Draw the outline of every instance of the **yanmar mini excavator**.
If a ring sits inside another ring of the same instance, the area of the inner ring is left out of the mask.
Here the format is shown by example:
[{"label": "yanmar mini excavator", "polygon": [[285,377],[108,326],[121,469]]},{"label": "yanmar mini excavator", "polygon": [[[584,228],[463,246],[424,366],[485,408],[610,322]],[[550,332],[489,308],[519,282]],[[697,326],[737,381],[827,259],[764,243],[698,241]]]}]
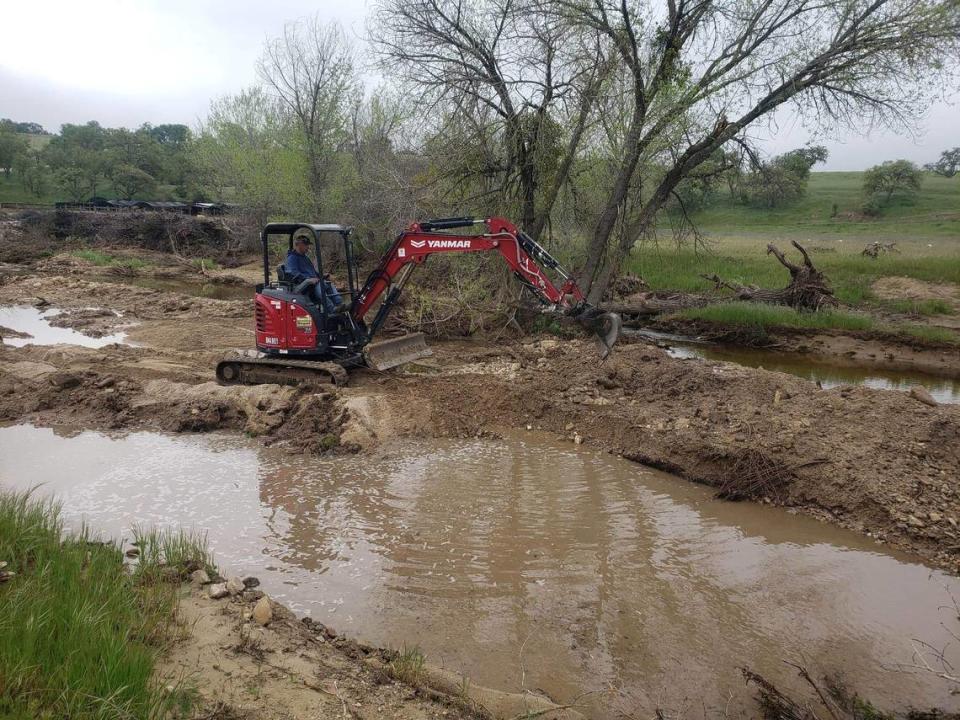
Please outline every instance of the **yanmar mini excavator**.
[{"label": "yanmar mini excavator", "polygon": [[[482,219],[457,216],[414,223],[400,234],[361,287],[358,282],[358,271],[348,227],[334,224],[270,223],[261,232],[264,280],[255,290],[256,353],[238,353],[219,362],[215,373],[222,384],[327,382],[346,384],[347,368],[367,366],[382,371],[432,354],[422,333],[372,343],[396,303],[413,269],[437,253],[499,252],[516,277],[542,305],[544,312],[570,316],[596,335],[601,359],[606,357],[619,336],[622,324],[619,316],[590,306],[577,284],[542,246],[506,219],[498,217]],[[351,299],[346,311],[333,313],[313,299],[308,281],[295,285],[279,266],[276,281],[271,278],[269,250],[271,237],[284,236],[290,249],[296,236],[304,234],[312,240],[318,274],[325,276],[320,238],[332,234],[342,241],[347,287],[339,290]],[[480,234],[454,234],[446,231],[484,225]],[[547,267],[561,280],[559,289],[542,269]],[[386,292],[371,322],[366,317]]]}]

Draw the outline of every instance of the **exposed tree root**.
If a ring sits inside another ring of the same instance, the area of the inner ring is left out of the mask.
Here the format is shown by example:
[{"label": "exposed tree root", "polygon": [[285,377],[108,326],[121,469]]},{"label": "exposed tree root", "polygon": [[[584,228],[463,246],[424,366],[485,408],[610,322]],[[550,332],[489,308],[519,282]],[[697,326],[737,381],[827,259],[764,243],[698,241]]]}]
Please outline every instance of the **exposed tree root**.
[{"label": "exposed tree root", "polygon": [[786,305],[799,310],[818,310],[824,307],[834,307],[839,304],[823,273],[815,267],[805,249],[795,240],[791,244],[803,255],[803,265],[797,265],[788,260],[782,252],[772,244],[768,244],[767,249],[768,254],[773,254],[782,265],[787,268],[791,276],[791,282],[782,290],[772,290],[730,283],[725,281],[716,275],[700,275],[704,278],[714,283],[717,289],[725,288],[734,292],[738,300]]}]

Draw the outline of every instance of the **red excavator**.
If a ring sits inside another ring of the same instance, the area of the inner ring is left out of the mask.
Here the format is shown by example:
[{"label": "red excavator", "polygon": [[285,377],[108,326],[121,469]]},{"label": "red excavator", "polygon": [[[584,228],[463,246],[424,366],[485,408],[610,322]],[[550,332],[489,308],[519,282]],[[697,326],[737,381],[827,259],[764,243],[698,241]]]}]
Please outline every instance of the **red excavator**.
[{"label": "red excavator", "polygon": [[[349,227],[334,224],[270,223],[261,232],[264,281],[256,286],[255,311],[257,353],[236,354],[221,361],[216,368],[217,379],[223,384],[298,383],[306,381],[347,382],[346,368],[367,366],[382,371],[432,354],[422,333],[372,343],[398,299],[413,269],[435,253],[499,252],[518,279],[543,306],[543,311],[572,317],[596,335],[601,358],[606,358],[620,333],[620,316],[590,306],[576,283],[543,247],[505,218],[478,219],[458,216],[413,223],[399,235],[361,288]],[[332,312],[314,299],[310,283],[293,284],[280,265],[275,281],[271,278],[270,257],[271,238],[283,236],[289,249],[298,235],[310,237],[319,276],[325,277],[321,237],[340,238],[334,251],[345,263],[347,287],[339,290],[351,299],[344,311]],[[481,234],[454,234],[446,231],[483,225]],[[561,279],[559,289],[542,269],[547,267]],[[367,316],[386,291],[371,322]]]}]

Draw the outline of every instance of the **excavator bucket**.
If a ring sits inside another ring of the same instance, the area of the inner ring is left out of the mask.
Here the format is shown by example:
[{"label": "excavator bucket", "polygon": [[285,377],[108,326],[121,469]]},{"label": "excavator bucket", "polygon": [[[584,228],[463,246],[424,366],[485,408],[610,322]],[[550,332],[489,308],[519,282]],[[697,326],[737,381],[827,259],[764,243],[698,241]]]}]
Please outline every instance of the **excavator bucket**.
[{"label": "excavator bucket", "polygon": [[423,333],[413,333],[400,337],[369,344],[364,351],[365,358],[368,366],[377,370],[385,370],[432,355],[432,350],[428,347]]},{"label": "excavator bucket", "polygon": [[609,355],[618,339],[622,329],[622,318],[617,313],[600,313],[586,321],[590,330],[594,333],[601,360],[605,360]]}]

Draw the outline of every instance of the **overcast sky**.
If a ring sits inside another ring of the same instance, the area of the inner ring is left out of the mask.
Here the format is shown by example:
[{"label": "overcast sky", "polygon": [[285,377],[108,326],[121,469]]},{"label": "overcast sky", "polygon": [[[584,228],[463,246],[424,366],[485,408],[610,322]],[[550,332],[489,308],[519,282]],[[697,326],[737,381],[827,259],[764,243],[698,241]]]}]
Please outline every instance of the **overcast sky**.
[{"label": "overcast sky", "polygon": [[[135,127],[143,123],[179,122],[194,126],[205,114],[212,98],[239,90],[255,81],[254,65],[266,37],[277,35],[286,21],[319,12],[320,17],[339,20],[350,34],[362,42],[367,0],[82,0],[21,0],[6,3],[3,12],[5,31],[0,42],[0,117],[39,122],[51,131],[63,124],[98,120],[102,125]],[[854,132],[817,140],[829,148],[830,158],[824,169],[847,170],[862,169],[887,159],[906,158],[922,163],[934,160],[944,148],[960,146],[960,105],[939,104],[931,110],[918,137],[879,132],[867,137]],[[768,145],[772,153],[804,145],[810,137],[786,111],[779,114]]]}]

